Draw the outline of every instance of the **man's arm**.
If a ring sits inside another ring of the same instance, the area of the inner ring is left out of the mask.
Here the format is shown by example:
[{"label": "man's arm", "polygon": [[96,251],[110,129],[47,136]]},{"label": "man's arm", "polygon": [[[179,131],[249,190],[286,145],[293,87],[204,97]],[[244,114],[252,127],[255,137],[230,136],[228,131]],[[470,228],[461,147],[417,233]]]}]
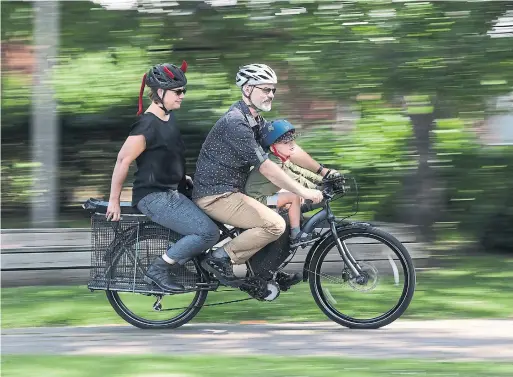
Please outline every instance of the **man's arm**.
[{"label": "man's arm", "polygon": [[[312,172],[317,173],[321,165],[317,162],[306,152],[302,148],[297,145],[294,154],[290,157],[290,161],[295,164]],[[319,174],[324,177],[330,169],[323,168]]]}]

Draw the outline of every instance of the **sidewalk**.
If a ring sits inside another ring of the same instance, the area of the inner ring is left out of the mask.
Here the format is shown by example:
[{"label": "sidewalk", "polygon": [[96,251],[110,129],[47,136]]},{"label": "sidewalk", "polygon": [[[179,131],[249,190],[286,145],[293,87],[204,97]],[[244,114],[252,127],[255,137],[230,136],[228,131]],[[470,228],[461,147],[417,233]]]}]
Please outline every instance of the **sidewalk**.
[{"label": "sidewalk", "polygon": [[351,330],[331,322],[274,324],[224,324],[192,323],[175,330],[145,331],[129,326],[31,328],[2,330],[2,354],[51,354],[84,355],[145,354],[197,355],[201,354],[230,355],[334,356],[373,358],[419,358],[458,361],[513,361],[513,320],[444,320],[422,321],[399,320],[380,330]]}]

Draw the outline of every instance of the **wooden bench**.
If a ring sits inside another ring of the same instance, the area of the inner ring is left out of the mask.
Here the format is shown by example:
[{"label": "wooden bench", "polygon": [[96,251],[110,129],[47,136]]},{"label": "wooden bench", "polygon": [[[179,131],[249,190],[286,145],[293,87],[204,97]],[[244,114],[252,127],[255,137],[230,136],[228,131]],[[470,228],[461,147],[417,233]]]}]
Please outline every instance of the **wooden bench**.
[{"label": "wooden bench", "polygon": [[[1,231],[1,258],[2,286],[7,287],[40,285],[82,285],[88,282],[91,259],[91,233],[89,228],[60,228],[56,229],[10,229]],[[379,227],[389,232],[399,239],[408,249],[414,260],[417,268],[424,266],[429,256],[426,246],[418,242],[417,232],[413,226],[400,224],[380,223],[374,223]],[[292,261],[286,269],[288,271],[301,271],[309,248],[299,250]]]}]

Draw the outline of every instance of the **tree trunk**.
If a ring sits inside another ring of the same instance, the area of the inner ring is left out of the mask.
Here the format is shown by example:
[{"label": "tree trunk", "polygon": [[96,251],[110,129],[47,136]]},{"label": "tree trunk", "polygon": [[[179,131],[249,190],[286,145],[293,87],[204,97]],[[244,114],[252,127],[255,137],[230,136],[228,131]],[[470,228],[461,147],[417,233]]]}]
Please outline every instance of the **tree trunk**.
[{"label": "tree trunk", "polygon": [[33,3],[34,15],[34,33],[35,67],[32,97],[31,144],[33,168],[33,188],[31,212],[32,227],[55,227],[58,213],[58,137],[58,121],[57,110],[51,80],[51,69],[52,63],[57,56],[57,49],[59,37],[59,1],[39,1]]},{"label": "tree trunk", "polygon": [[412,222],[419,227],[422,234],[428,241],[434,241],[433,225],[435,221],[437,202],[435,175],[433,170],[430,165],[429,161],[433,160],[432,141],[431,132],[434,128],[435,122],[433,113],[425,113],[423,114],[410,114],[410,118],[412,122],[414,134],[414,142],[415,148],[418,154],[418,167],[413,179],[413,195],[408,199],[412,200],[413,206],[411,209]]}]

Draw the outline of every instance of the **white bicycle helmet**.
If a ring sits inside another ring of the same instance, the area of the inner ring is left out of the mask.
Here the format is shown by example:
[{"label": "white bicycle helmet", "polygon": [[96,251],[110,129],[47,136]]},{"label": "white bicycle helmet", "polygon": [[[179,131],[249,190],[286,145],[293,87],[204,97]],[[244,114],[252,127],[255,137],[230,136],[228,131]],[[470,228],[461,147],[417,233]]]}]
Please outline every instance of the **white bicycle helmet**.
[{"label": "white bicycle helmet", "polygon": [[245,85],[253,85],[251,86],[262,84],[277,84],[277,77],[274,71],[268,66],[264,64],[251,64],[240,67],[236,77],[236,84],[239,88]]}]

